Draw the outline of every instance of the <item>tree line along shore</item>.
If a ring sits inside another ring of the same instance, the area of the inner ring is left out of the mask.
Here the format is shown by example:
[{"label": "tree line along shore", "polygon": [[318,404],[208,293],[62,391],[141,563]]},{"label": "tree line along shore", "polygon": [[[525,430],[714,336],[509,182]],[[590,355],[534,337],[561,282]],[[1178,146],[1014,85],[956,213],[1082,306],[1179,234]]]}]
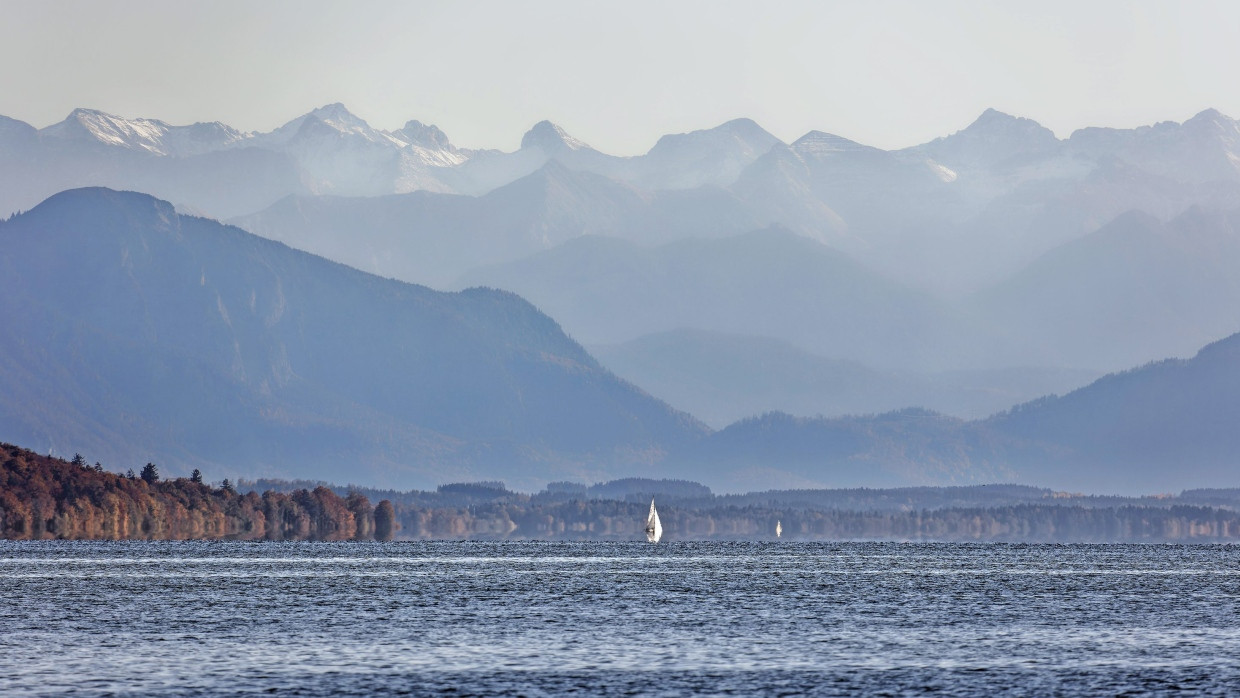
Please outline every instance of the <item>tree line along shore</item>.
[{"label": "tree line along shore", "polygon": [[[125,476],[107,471],[79,456],[67,461],[6,444],[0,445],[0,539],[140,540],[440,540],[641,540],[647,493],[595,497],[586,492],[550,492],[532,496],[507,492],[499,482],[444,486],[437,493],[369,491],[386,496],[376,504],[358,487],[341,493],[324,484],[274,482],[205,484],[197,472],[190,478],[161,479],[154,463]],[[862,502],[849,509],[836,503],[817,506],[778,495],[713,496],[698,484],[667,481],[669,485],[702,489],[668,497],[660,508],[668,540],[775,540],[775,522],[781,522],[784,540],[897,540],[922,541],[1211,543],[1240,541],[1240,510],[1227,504],[1173,503],[1162,505],[1116,499],[1022,501],[997,486],[994,505],[955,502],[939,508],[876,506]],[[886,496],[880,489],[867,495]]]},{"label": "tree line along shore", "polygon": [[292,492],[239,493],[226,479],[218,488],[202,482],[200,476],[162,480],[154,463],[146,465],[139,476],[130,471],[128,476],[108,472],[78,456],[71,461],[49,457],[6,444],[0,447],[0,537],[9,539],[160,540],[217,539],[262,540],[387,540],[393,536],[394,516],[390,501],[373,506],[363,494],[342,497],[324,487]]}]

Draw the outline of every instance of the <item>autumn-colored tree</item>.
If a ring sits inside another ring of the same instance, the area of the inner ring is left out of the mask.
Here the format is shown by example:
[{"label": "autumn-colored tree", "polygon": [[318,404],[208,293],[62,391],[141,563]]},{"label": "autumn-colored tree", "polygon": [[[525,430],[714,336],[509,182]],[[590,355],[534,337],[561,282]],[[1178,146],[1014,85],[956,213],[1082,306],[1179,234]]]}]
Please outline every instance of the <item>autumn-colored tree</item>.
[{"label": "autumn-colored tree", "polygon": [[364,540],[372,538],[374,534],[374,510],[367,497],[353,490],[346,499],[346,505],[354,517],[355,529],[352,537],[357,540]]},{"label": "autumn-colored tree", "polygon": [[155,484],[94,469],[78,467],[71,462],[44,456],[17,447],[0,444],[0,537],[14,539],[60,538],[65,539],[119,539],[262,538],[267,528],[258,495],[244,497],[181,480]]}]

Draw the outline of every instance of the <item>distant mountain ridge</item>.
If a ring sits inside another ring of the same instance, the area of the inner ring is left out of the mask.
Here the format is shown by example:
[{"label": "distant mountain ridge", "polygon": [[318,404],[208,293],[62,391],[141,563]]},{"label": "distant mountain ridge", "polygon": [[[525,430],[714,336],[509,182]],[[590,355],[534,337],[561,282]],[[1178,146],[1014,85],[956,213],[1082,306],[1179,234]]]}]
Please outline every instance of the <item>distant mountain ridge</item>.
[{"label": "distant mountain ridge", "polygon": [[1168,492],[1181,485],[1188,487],[1234,486],[1240,476],[1236,469],[1236,454],[1240,452],[1240,430],[1236,430],[1236,415],[1240,413],[1240,334],[1235,334],[1201,348],[1192,358],[1164,360],[1107,376],[1064,396],[1051,396],[1018,406],[985,422],[986,427],[1026,441],[1052,445],[1055,459],[1030,459],[1027,453],[1011,459],[1023,472],[1048,479],[1074,480],[1077,487],[1094,490],[1108,481],[1126,479],[1143,484],[1152,491]]},{"label": "distant mountain ridge", "polygon": [[[965,349],[954,344],[961,331],[950,311],[935,299],[875,273],[840,252],[777,226],[714,239],[694,238],[648,247],[613,238],[586,236],[520,261],[476,270],[460,279],[459,286],[483,285],[511,289],[558,318],[572,334],[588,344],[613,343],[648,334],[684,328],[779,337],[825,356],[869,356],[876,365],[922,361],[932,364],[940,356]],[[919,355],[910,356],[910,344]]]},{"label": "distant mountain ridge", "polygon": [[585,236],[604,235],[655,244],[684,238],[724,236],[758,227],[743,203],[727,191],[712,186],[689,190],[649,191],[591,172],[570,169],[558,160],[550,160],[537,170],[478,197],[420,191],[379,197],[289,196],[257,214],[232,218],[230,222],[258,234],[373,273],[442,288],[454,288],[459,277],[482,265],[512,262]]},{"label": "distant mountain ridge", "polygon": [[[968,303],[980,321],[1007,335],[1004,354],[1059,365],[1097,366],[1134,365],[1159,357],[1188,356],[1206,344],[1240,330],[1240,278],[1233,271],[1240,267],[1240,209],[1221,211],[1194,207],[1167,222],[1137,210],[1121,216],[1099,229],[1052,250],[1009,279],[976,293]],[[1071,346],[1062,341],[1065,336],[1073,339]]]},{"label": "distant mountain ridge", "polygon": [[[662,138],[645,156],[621,158],[597,152],[549,122],[539,123],[516,153],[477,152],[457,167],[435,170],[443,177],[493,184],[486,195],[461,198],[425,191],[407,195],[426,205],[397,206],[389,196],[324,198],[302,191],[293,212],[288,199],[232,221],[252,231],[372,272],[441,287],[490,265],[515,263],[586,235],[614,237],[645,245],[660,245],[690,238],[718,238],[775,225],[835,249],[876,274],[979,313],[984,325],[994,302],[979,297],[992,291],[1017,301],[1004,286],[1062,247],[1072,245],[1133,211],[1167,222],[1195,209],[1224,212],[1240,208],[1240,124],[1210,109],[1181,124],[1167,123],[1134,129],[1083,129],[1062,140],[1036,122],[991,110],[957,133],[914,147],[888,152],[817,130],[786,146],[748,120],[736,120],[708,130]],[[1028,328],[1004,329],[1013,339],[977,339],[1000,363],[985,368],[1027,365],[1076,370],[1113,370],[1191,348],[1234,331],[1215,302],[1191,309],[1184,301],[1169,316],[1199,316],[1202,329],[1185,335],[1181,346],[1123,338],[1077,347],[1055,318],[1071,318],[1074,307],[1038,325],[1046,335],[1033,341],[1018,339]],[[1058,345],[1039,356],[1020,348]],[[1154,326],[1151,333],[1174,336],[1172,327]],[[741,334],[765,335],[758,327],[742,327]],[[1181,267],[1210,265],[1206,257]],[[536,279],[509,288],[523,292]],[[633,336],[588,341],[629,341]],[[581,290],[562,288],[559,296]]]},{"label": "distant mountain ridge", "polygon": [[1103,377],[1063,396],[1046,396],[982,420],[965,421],[921,409],[906,409],[883,414],[832,418],[800,418],[776,412],[741,420],[672,456],[683,477],[698,479],[715,472],[712,487],[749,492],[764,483],[772,487],[858,486],[877,487],[952,483],[1011,482],[1083,492],[1129,494],[1178,491],[1185,488],[1234,487],[1237,479],[1234,455],[1240,451],[1240,430],[1235,429],[1235,415],[1240,413],[1240,333],[1203,347],[1193,358],[1165,360]]},{"label": "distant mountain ridge", "polygon": [[[721,188],[734,198],[727,206],[754,227],[775,224],[841,249],[875,270],[927,291],[959,296],[998,283],[1057,246],[1076,239],[1132,209],[1169,220],[1196,205],[1219,209],[1240,208],[1240,122],[1209,109],[1180,124],[1169,122],[1133,129],[1084,128],[1063,140],[1035,122],[990,109],[961,131],[915,147],[886,151],[815,130],[786,145],[748,119],[736,119],[713,128],[664,136],[643,155],[620,157],[597,151],[547,120],[532,126],[515,152],[457,148],[439,128],[412,121],[393,132],[375,128],[337,103],[310,111],[267,133],[246,133],[218,123],[171,126],[155,119],[127,119],[92,110],[76,109],[65,121],[40,129],[6,118],[0,137],[0,213],[28,208],[58,191],[79,186],[106,186],[147,192],[176,204],[181,210],[224,219],[257,213],[286,197],[331,195],[365,198],[419,191],[480,196],[514,183],[555,163],[571,171],[601,176],[649,196],[663,192],[700,192],[701,205],[681,212],[680,219],[709,216]],[[669,217],[649,220],[649,238],[669,240]],[[623,236],[624,231],[593,220],[578,231]],[[473,266],[502,260],[474,260]],[[534,226],[556,222],[533,219]],[[389,249],[379,254],[409,254]]]},{"label": "distant mountain ridge", "polygon": [[[456,148],[440,128],[413,120],[393,132],[374,128],[338,103],[321,106],[267,133],[243,132],[218,122],[173,126],[157,119],[121,117],[92,109],[75,109],[64,121],[39,129],[7,117],[0,117],[0,153],[20,154],[24,172],[10,170],[0,163],[0,182],[11,184],[0,197],[0,213],[26,209],[58,191],[79,186],[106,186],[140,189],[175,202],[178,206],[223,218],[254,212],[291,193],[366,196],[425,191],[479,195],[532,173],[554,159],[573,167],[650,188],[693,188],[704,184],[725,185],[777,139],[749,120],[736,120],[712,129],[663,138],[646,156],[618,157],[600,153],[547,120],[534,125],[522,138],[520,150],[508,152]],[[272,181],[273,173],[246,171],[245,163],[271,159],[287,172],[282,181]],[[182,180],[206,174],[212,181],[210,195]],[[142,168],[164,170],[164,178],[151,178]],[[230,190],[226,180],[240,177],[244,185]],[[249,191],[258,185],[275,191]]]},{"label": "distant mountain ridge", "polygon": [[141,194],[88,189],[65,192],[0,225],[0,309],[8,327],[0,338],[0,425],[4,438],[60,453],[83,452],[109,464],[157,461],[174,474],[197,466],[220,474],[263,473],[324,477],[348,470],[375,482],[436,484],[444,471],[472,477],[558,479],[620,468],[619,475],[646,468],[671,446],[704,435],[704,426],[616,378],[561,332],[556,323],[513,294],[483,289],[452,293],[384,280],[205,219],[179,215],[166,203]]},{"label": "distant mountain ridge", "polygon": [[918,373],[876,369],[858,361],[831,359],[800,349],[790,343],[766,337],[684,329],[649,334],[621,344],[587,345],[592,354],[607,367],[656,396],[691,413],[717,429],[749,417],[777,410],[803,416],[839,416],[886,412],[916,405],[945,414],[968,419],[982,418],[1043,395],[1067,392],[1100,377],[1097,372],[1021,367],[1002,369]]},{"label": "distant mountain ridge", "polygon": [[[412,120],[392,131],[375,128],[337,103],[299,117],[268,133],[244,133],[221,124],[170,125],[155,119],[127,119],[84,109],[44,130],[0,116],[0,204],[22,210],[63,189],[101,184],[155,194],[185,213],[220,217],[262,235],[381,276],[448,289],[480,284],[512,290],[555,317],[573,338],[598,346],[693,331],[749,337],[813,355],[786,384],[795,389],[813,383],[823,361],[920,376],[880,403],[882,380],[832,414],[941,402],[921,399],[927,375],[968,376],[968,389],[992,406],[1015,384],[1022,402],[1045,389],[1068,390],[1076,384],[1022,383],[1029,376],[1093,376],[1172,356],[1187,357],[1199,347],[1240,330],[1235,266],[1240,263],[1240,123],[1212,109],[1188,119],[1129,129],[1085,128],[1062,140],[1032,120],[988,110],[956,133],[898,151],[873,148],[823,128],[785,144],[747,119],[660,139],[643,155],[621,157],[598,151],[549,121],[533,125],[516,151],[458,149],[439,128]],[[710,418],[718,426],[758,404],[810,417],[814,405],[844,404],[847,391],[779,404],[741,394]],[[660,344],[665,363],[696,369],[729,361],[726,342]],[[671,394],[631,375],[661,397]]]},{"label": "distant mountain ridge", "polygon": [[66,192],[0,225],[0,312],[7,322],[0,338],[0,437],[60,454],[81,452],[110,466],[156,461],[173,475],[197,466],[219,475],[341,479],[343,472],[376,486],[403,487],[491,478],[534,490],[549,481],[588,482],[617,477],[688,478],[725,491],[791,488],[933,485],[999,482],[1125,494],[1235,485],[1234,455],[1240,450],[1234,415],[1240,413],[1240,333],[1208,345],[1192,359],[1162,361],[1103,378],[1061,397],[1047,396],[982,420],[966,421],[919,409],[835,418],[798,418],[776,412],[745,419],[716,432],[613,376],[535,307],[510,293],[478,288],[454,294],[378,278],[205,219],[179,215],[169,204],[141,194],[88,189]]},{"label": "distant mountain ridge", "polygon": [[[793,345],[823,358],[908,373],[951,373],[953,380],[972,372],[970,391],[997,410],[1000,396],[1017,387],[1014,401],[1073,387],[1061,377],[1097,375],[1169,356],[1187,356],[1201,346],[1240,329],[1240,287],[1230,269],[1240,263],[1240,210],[1193,207],[1170,220],[1134,210],[1031,259],[1028,265],[959,299],[931,294],[845,250],[870,243],[845,229],[824,233],[817,242],[782,224],[771,224],[753,200],[786,205],[742,179],[730,190],[713,187],[652,192],[551,161],[537,172],[478,198],[425,192],[374,198],[296,197],[234,223],[259,234],[383,275],[450,289],[482,284],[515,291],[558,319],[573,336],[589,345],[619,344],[657,333],[697,330],[765,338]],[[886,406],[951,403],[925,397],[917,382],[905,383],[901,398]],[[787,148],[779,145],[763,158],[779,157],[781,168],[802,162]],[[865,411],[879,403],[859,393],[843,412]],[[912,260],[923,241],[914,236],[900,255]],[[826,207],[805,210],[807,220],[837,215]],[[720,413],[737,416],[736,406],[754,403],[741,395],[734,406],[721,405]],[[665,397],[669,394],[633,375],[628,377]],[[816,404],[842,403],[843,394],[816,400]],[[1025,383],[1022,377],[1047,376],[1048,382]],[[677,364],[686,356],[666,353],[667,361]],[[793,401],[777,407],[801,414]]]},{"label": "distant mountain ridge", "polygon": [[[285,195],[306,193],[369,196],[424,190],[479,195],[526,175],[555,158],[572,169],[589,171],[651,190],[733,185],[748,168],[782,142],[750,119],[735,119],[713,128],[661,137],[644,155],[621,157],[599,152],[547,120],[532,126],[515,152],[456,148],[439,128],[413,120],[393,131],[376,129],[338,103],[321,106],[267,133],[244,132],[218,122],[173,126],[157,119],[121,117],[90,109],[76,109],[63,121],[41,129],[2,116],[7,126],[0,129],[0,152],[21,151],[44,171],[35,181],[0,198],[0,212],[28,208],[47,196],[74,185],[145,185],[128,161],[137,156],[179,161],[161,166],[175,175],[157,194],[220,218],[251,213]],[[874,210],[850,210],[882,198],[882,191],[915,191],[931,200],[941,219],[946,209],[957,208],[945,221],[976,215],[989,199],[1012,194],[1030,182],[1074,181],[1109,161],[1119,159],[1145,171],[1158,171],[1194,185],[1240,179],[1240,125],[1215,110],[1206,110],[1180,125],[1169,122],[1135,129],[1084,128],[1062,141],[1035,122],[989,109],[964,130],[926,144],[888,152],[824,133],[810,132],[787,146],[819,172],[812,178],[831,182],[829,171],[850,170],[853,181],[843,193],[818,192],[829,208],[835,203],[852,213],[852,227],[869,227]],[[282,193],[257,206],[233,197],[211,199],[177,183],[183,169],[209,169],[215,179],[226,175],[199,162],[180,162],[233,150],[256,150],[280,157],[297,173]],[[74,166],[89,166],[89,172],[69,172]]]}]

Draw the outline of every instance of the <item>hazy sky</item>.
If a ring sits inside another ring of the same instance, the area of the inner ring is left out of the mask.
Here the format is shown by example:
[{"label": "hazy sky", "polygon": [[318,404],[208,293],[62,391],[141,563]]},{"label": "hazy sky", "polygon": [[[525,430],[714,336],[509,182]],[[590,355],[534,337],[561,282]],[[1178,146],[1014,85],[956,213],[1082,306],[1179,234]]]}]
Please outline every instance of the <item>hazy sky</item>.
[{"label": "hazy sky", "polygon": [[319,105],[339,101],[378,128],[397,128],[410,118],[439,125],[458,146],[515,149],[528,126],[547,117],[601,150],[623,155],[645,152],[661,134],[705,128],[742,115],[753,118],[784,141],[816,128],[885,148],[913,145],[963,128],[988,106],[1035,119],[1063,136],[1086,124],[1127,127],[1167,120],[1181,121],[1209,106],[1240,117],[1236,69],[1240,64],[1240,2],[1044,1],[660,2],[398,2],[112,1],[0,0],[0,113],[42,127],[62,119],[77,105],[176,123],[219,120],[245,130],[268,130]]}]

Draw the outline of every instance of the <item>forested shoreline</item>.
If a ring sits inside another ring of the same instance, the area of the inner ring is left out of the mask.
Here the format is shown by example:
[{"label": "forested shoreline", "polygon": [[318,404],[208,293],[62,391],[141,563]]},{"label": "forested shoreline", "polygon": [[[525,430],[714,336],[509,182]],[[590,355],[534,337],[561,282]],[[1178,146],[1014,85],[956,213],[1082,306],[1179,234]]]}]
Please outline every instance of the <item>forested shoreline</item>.
[{"label": "forested shoreline", "polygon": [[[227,481],[214,488],[197,477],[160,480],[155,464],[127,476],[108,472],[80,457],[67,461],[0,444],[0,537],[7,539],[181,540],[198,539],[263,540],[552,540],[641,540],[648,497],[614,487],[608,498],[590,497],[585,490],[524,495],[507,491],[500,482],[447,485],[434,492],[383,492],[352,487],[342,495],[323,483],[260,482],[266,489],[242,491]],[[1135,503],[1102,499],[1087,506],[1052,496],[1041,502],[1019,501],[1019,496],[1041,492],[1033,488],[993,485],[996,506],[960,504],[976,494],[964,487],[939,508],[874,505],[898,492],[909,502],[908,491],[852,491],[846,496],[859,507],[815,506],[790,495],[807,499],[808,492],[714,496],[695,482],[650,481],[681,492],[662,497],[660,509],[668,540],[775,540],[775,523],[782,522],[783,540],[876,540],[1038,542],[1240,542],[1240,511],[1229,505]],[[374,506],[366,493],[385,496]],[[841,492],[824,491],[833,503]],[[942,500],[943,489],[926,493]],[[638,489],[650,483],[635,481]]]},{"label": "forested shoreline", "polygon": [[[1180,543],[1240,542],[1240,512],[1199,506],[1151,507],[1132,506],[1091,508],[1077,506],[1024,504],[989,508],[957,508],[903,512],[786,510],[760,507],[724,508],[703,510],[659,507],[666,540],[722,540],[775,541],[775,522],[781,522],[784,541],[824,541],[839,540],[985,542],[1107,543],[1114,542]],[[458,508],[396,507],[401,539],[435,539],[642,540],[646,504],[598,500],[547,505],[489,504]]]},{"label": "forested shoreline", "polygon": [[325,487],[290,492],[238,493],[226,479],[220,488],[203,483],[200,477],[160,480],[155,464],[147,464],[140,476],[110,473],[78,456],[72,462],[46,456],[3,443],[0,454],[0,537],[8,539],[165,540],[212,539],[261,540],[339,540],[390,539],[393,532],[392,507],[387,501],[373,507],[364,495],[340,496]]}]

